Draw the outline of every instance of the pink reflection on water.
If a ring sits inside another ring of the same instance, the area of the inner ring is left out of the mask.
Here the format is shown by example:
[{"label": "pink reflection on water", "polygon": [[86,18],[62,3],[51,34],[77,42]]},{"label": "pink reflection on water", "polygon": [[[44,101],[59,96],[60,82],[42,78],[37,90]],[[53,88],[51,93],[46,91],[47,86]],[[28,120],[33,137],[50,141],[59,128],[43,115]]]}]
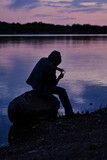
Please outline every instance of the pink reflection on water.
[{"label": "pink reflection on water", "polygon": [[[61,52],[62,56],[62,62],[60,66],[65,69],[66,73],[64,78],[60,81],[59,85],[66,89],[73,104],[75,111],[79,110],[81,105],[85,107],[92,101],[93,101],[93,97],[87,92],[87,88],[89,85],[94,87],[94,85],[103,86],[107,87],[107,70],[106,72],[107,64],[107,52],[106,54],[107,46],[107,38],[91,37],[64,37],[51,37],[36,37],[30,38],[32,37],[22,38],[7,38],[3,40],[5,41],[0,41],[0,74],[1,78],[0,82],[1,94],[0,92],[1,98],[13,98],[16,96],[21,94],[27,90],[31,89],[25,82],[31,71],[34,66],[41,57],[47,57],[53,50],[57,50]],[[95,98],[99,96],[96,92],[93,96]],[[99,95],[103,97],[101,101],[104,101],[103,95]],[[5,87],[3,90],[3,85]],[[98,102],[100,103],[100,99]],[[87,95],[87,97],[84,96]],[[100,88],[103,89],[105,88]]]}]

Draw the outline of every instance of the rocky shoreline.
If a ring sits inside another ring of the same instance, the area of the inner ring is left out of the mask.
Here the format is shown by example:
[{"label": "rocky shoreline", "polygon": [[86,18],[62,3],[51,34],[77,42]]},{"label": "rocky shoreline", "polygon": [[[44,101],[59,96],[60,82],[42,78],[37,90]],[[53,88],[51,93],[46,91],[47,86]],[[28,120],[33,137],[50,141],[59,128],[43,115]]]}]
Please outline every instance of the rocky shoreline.
[{"label": "rocky shoreline", "polygon": [[53,119],[49,121],[45,121],[32,126],[23,127],[17,126],[15,126],[11,127],[9,134],[9,141],[10,145],[5,147],[1,147],[0,150],[0,160],[55,160],[88,160],[106,160],[107,158],[107,109],[104,109],[106,110],[95,112],[96,113],[86,114],[81,116],[73,119],[62,117],[57,119]]}]

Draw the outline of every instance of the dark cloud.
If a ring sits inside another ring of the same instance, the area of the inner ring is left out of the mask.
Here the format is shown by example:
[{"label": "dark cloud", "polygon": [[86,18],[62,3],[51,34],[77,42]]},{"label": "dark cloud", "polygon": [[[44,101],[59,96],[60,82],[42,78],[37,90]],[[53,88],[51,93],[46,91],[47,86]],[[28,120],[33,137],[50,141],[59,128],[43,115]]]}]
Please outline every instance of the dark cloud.
[{"label": "dark cloud", "polygon": [[65,20],[75,20],[77,19],[73,17],[69,18],[71,17],[58,16],[53,16],[46,14],[36,14],[35,17],[45,17],[43,18],[48,17],[54,18],[54,20],[62,21]]},{"label": "dark cloud", "polygon": [[58,8],[62,7],[60,5],[52,4],[47,4],[43,6],[49,7]]},{"label": "dark cloud", "polygon": [[[64,6],[62,7],[66,9],[58,12],[61,13],[66,13],[64,12],[68,13],[75,12],[80,12],[93,13],[99,11],[101,11],[106,12],[107,10],[106,8],[105,10],[102,6],[102,5],[107,4],[107,0],[103,0],[103,2],[98,0],[74,0],[70,2],[71,1],[64,1],[54,2],[46,0],[48,1],[45,3],[45,7],[46,6],[57,8],[62,8],[60,7]],[[65,4],[65,6],[61,5],[64,4]]]},{"label": "dark cloud", "polygon": [[[69,13],[78,12],[91,13],[96,13],[94,12],[99,11],[103,9],[95,8],[82,8],[78,9],[75,9],[71,10],[73,9],[69,10],[64,9],[66,10],[61,10],[57,12],[59,13]],[[104,9],[103,10],[104,12]]]},{"label": "dark cloud", "polygon": [[[31,8],[38,6],[40,1],[41,0],[15,0],[14,3],[13,3],[9,6],[14,9],[17,9],[22,7],[26,5],[30,5],[30,7],[33,7]],[[33,4],[35,5],[32,5]]]},{"label": "dark cloud", "polygon": [[[72,2],[72,6],[78,9],[74,10],[77,11],[85,11],[86,13],[86,9],[89,13],[89,11],[93,11],[104,10],[100,7],[104,4],[107,4],[107,0],[103,0],[103,2],[102,2],[98,0],[75,0]],[[88,5],[88,4],[92,4],[90,3],[95,3],[95,5]],[[87,5],[83,5],[83,4],[87,4]]]},{"label": "dark cloud", "polygon": [[36,14],[35,17],[49,17],[51,15],[43,14]]},{"label": "dark cloud", "polygon": [[66,18],[57,18],[53,20],[63,21],[64,19],[64,21],[67,20],[67,21],[70,20],[76,20],[76,18],[70,17],[72,18],[68,17],[64,17]]},{"label": "dark cloud", "polygon": [[73,2],[66,1],[62,1],[56,2],[48,1],[43,5],[50,7],[58,8],[62,7],[63,4],[67,5],[66,6],[71,4]]},{"label": "dark cloud", "polygon": [[[103,2],[102,2],[98,0],[74,0],[73,2],[72,0],[72,5],[76,7],[81,7],[80,3],[97,3],[95,4],[99,6],[102,5],[104,3],[106,3],[107,5],[107,0],[103,0]],[[85,5],[84,7],[86,7]]]},{"label": "dark cloud", "polygon": [[[25,6],[25,5],[29,5],[27,7],[27,9],[37,8],[36,7],[40,6],[44,6],[49,7],[58,8],[60,9],[61,7],[65,8],[64,12],[66,12],[65,11],[69,13],[74,12],[85,12],[89,13],[92,12],[101,11],[106,12],[106,9],[103,8],[102,5],[107,4],[107,0],[103,0],[103,2],[98,0],[78,0],[68,1],[66,0],[62,1],[64,0],[56,1],[57,2],[50,0],[52,1],[46,0],[48,1],[36,0],[14,0],[13,4],[12,4],[9,6],[13,9],[18,9]],[[59,11],[59,13],[63,13],[62,11]],[[93,5],[90,4],[92,3]]]},{"label": "dark cloud", "polygon": [[65,6],[65,9],[64,10],[60,10],[57,12],[62,13],[66,13],[79,12],[92,13],[96,13],[94,12],[100,11],[107,12],[107,9],[104,9],[102,6],[102,5],[107,4],[107,0],[105,0],[102,2],[100,1],[99,3],[99,0],[92,0],[94,1],[86,0],[73,0],[75,1],[71,1],[73,2],[68,4],[70,5]]}]

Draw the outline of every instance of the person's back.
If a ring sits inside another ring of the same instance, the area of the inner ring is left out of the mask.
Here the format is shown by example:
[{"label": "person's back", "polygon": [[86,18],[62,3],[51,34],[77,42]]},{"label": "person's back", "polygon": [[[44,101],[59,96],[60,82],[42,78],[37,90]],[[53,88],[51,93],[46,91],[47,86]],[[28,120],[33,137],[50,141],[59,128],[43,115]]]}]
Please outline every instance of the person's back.
[{"label": "person's back", "polygon": [[39,93],[43,92],[44,87],[51,85],[56,85],[56,79],[55,72],[56,74],[56,69],[52,63],[50,62],[48,58],[41,58],[36,65],[30,75],[26,82],[31,85],[34,90],[38,93],[41,94]]}]

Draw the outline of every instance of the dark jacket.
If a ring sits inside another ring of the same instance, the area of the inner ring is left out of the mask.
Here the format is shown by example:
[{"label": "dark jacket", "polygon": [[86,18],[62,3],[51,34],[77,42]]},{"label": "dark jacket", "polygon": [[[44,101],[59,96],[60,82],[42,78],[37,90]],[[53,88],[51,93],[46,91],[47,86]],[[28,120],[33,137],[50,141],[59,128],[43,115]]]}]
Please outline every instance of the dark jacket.
[{"label": "dark jacket", "polygon": [[31,85],[33,89],[39,93],[41,93],[44,88],[45,87],[51,85],[56,85],[56,67],[60,62],[61,64],[61,59],[60,52],[54,51],[47,57],[49,58],[41,58],[35,66],[29,77],[26,82],[27,82],[27,84]]}]

